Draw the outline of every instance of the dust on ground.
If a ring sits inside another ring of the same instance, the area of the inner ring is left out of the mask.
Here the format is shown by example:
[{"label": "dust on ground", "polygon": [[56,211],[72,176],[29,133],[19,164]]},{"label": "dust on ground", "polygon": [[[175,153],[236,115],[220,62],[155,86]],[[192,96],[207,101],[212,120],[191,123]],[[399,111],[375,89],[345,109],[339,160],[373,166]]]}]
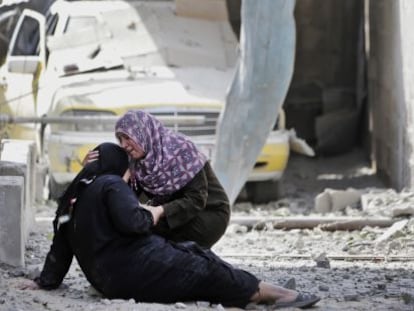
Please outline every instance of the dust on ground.
[{"label": "dust on ground", "polygon": [[[402,229],[382,243],[376,243],[388,228],[365,227],[361,230],[347,231],[325,231],[318,227],[311,229],[276,230],[266,222],[252,230],[245,226],[234,224],[230,225],[224,237],[212,249],[229,262],[253,273],[263,280],[282,284],[293,276],[297,289],[316,293],[322,297],[314,310],[414,310],[414,217],[405,217],[406,223]],[[26,268],[16,268],[0,265],[0,310],[148,310],[152,311],[177,309],[192,310],[223,310],[222,305],[211,305],[207,302],[179,302],[170,305],[137,303],[132,300],[107,300],[90,287],[78,265],[74,262],[61,287],[52,291],[23,291],[16,288],[19,283],[37,273],[42,266],[52,238],[52,227],[49,218],[53,216],[55,203],[49,202],[38,207],[36,227],[30,235],[26,250]],[[232,215],[280,216],[287,215],[312,215],[314,211],[314,198],[326,188],[343,189],[350,187],[361,189],[369,188],[384,189],[385,198],[392,195],[372,172],[359,150],[338,157],[313,159],[292,155],[282,182],[283,199],[263,205],[254,206],[246,202],[235,204]],[[359,215],[363,212],[358,206],[338,212],[342,215]],[[272,307],[251,305],[250,309],[272,309]],[[364,260],[354,260],[355,255]]]}]

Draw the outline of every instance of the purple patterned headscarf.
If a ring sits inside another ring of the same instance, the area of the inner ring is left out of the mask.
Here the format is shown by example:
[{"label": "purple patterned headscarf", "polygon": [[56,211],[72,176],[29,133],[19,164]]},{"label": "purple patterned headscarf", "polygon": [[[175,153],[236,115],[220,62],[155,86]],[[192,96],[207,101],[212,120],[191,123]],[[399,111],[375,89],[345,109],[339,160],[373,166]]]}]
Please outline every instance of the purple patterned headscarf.
[{"label": "purple patterned headscarf", "polygon": [[131,174],[131,178],[135,178],[135,182],[145,190],[155,195],[165,195],[172,194],[186,185],[203,167],[207,160],[206,156],[200,152],[192,141],[184,135],[175,132],[163,126],[161,122],[151,115],[143,111],[137,110],[130,110],[116,122],[115,133],[118,138],[120,133],[129,137],[143,149],[145,154],[144,158],[137,160],[131,159],[130,164]]}]

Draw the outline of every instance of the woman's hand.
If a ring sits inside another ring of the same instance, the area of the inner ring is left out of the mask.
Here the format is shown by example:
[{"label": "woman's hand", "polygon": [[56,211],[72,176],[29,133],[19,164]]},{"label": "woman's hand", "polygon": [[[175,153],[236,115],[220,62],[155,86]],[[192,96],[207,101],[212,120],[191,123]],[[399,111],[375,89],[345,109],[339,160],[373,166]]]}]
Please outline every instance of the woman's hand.
[{"label": "woman's hand", "polygon": [[23,290],[35,290],[40,289],[39,285],[35,282],[31,280],[26,280],[16,286],[18,287],[16,288]]},{"label": "woman's hand", "polygon": [[161,206],[151,206],[143,204],[140,205],[140,206],[149,211],[150,211],[153,217],[154,222],[154,226],[157,225],[161,217],[163,217],[164,213],[164,208]]},{"label": "woman's hand", "polygon": [[95,150],[90,150],[85,157],[82,162],[82,166],[84,166],[89,163],[90,163],[99,159],[99,151]]},{"label": "woman's hand", "polygon": [[129,169],[127,169],[125,173],[122,178],[123,178],[123,180],[127,183],[129,182],[131,174]]}]

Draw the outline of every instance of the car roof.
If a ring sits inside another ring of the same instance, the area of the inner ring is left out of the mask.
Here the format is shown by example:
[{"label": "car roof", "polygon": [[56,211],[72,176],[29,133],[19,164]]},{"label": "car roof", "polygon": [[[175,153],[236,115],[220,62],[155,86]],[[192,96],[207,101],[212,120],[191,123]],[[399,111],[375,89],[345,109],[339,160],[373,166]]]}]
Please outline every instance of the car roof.
[{"label": "car roof", "polygon": [[71,16],[81,16],[88,15],[92,16],[101,14],[102,12],[106,12],[119,9],[124,9],[130,7],[126,1],[73,1],[57,0],[51,5],[50,10],[53,13],[70,13]]}]

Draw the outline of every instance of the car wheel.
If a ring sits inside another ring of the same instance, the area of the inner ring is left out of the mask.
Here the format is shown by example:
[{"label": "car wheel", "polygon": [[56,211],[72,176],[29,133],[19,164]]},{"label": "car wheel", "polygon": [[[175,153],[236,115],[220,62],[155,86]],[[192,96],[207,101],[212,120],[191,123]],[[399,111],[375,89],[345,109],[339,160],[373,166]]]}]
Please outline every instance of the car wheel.
[{"label": "car wheel", "polygon": [[266,203],[280,199],[280,185],[279,181],[257,181],[255,182],[250,182],[246,183],[246,187],[247,197],[249,201],[255,204],[259,204]]}]

